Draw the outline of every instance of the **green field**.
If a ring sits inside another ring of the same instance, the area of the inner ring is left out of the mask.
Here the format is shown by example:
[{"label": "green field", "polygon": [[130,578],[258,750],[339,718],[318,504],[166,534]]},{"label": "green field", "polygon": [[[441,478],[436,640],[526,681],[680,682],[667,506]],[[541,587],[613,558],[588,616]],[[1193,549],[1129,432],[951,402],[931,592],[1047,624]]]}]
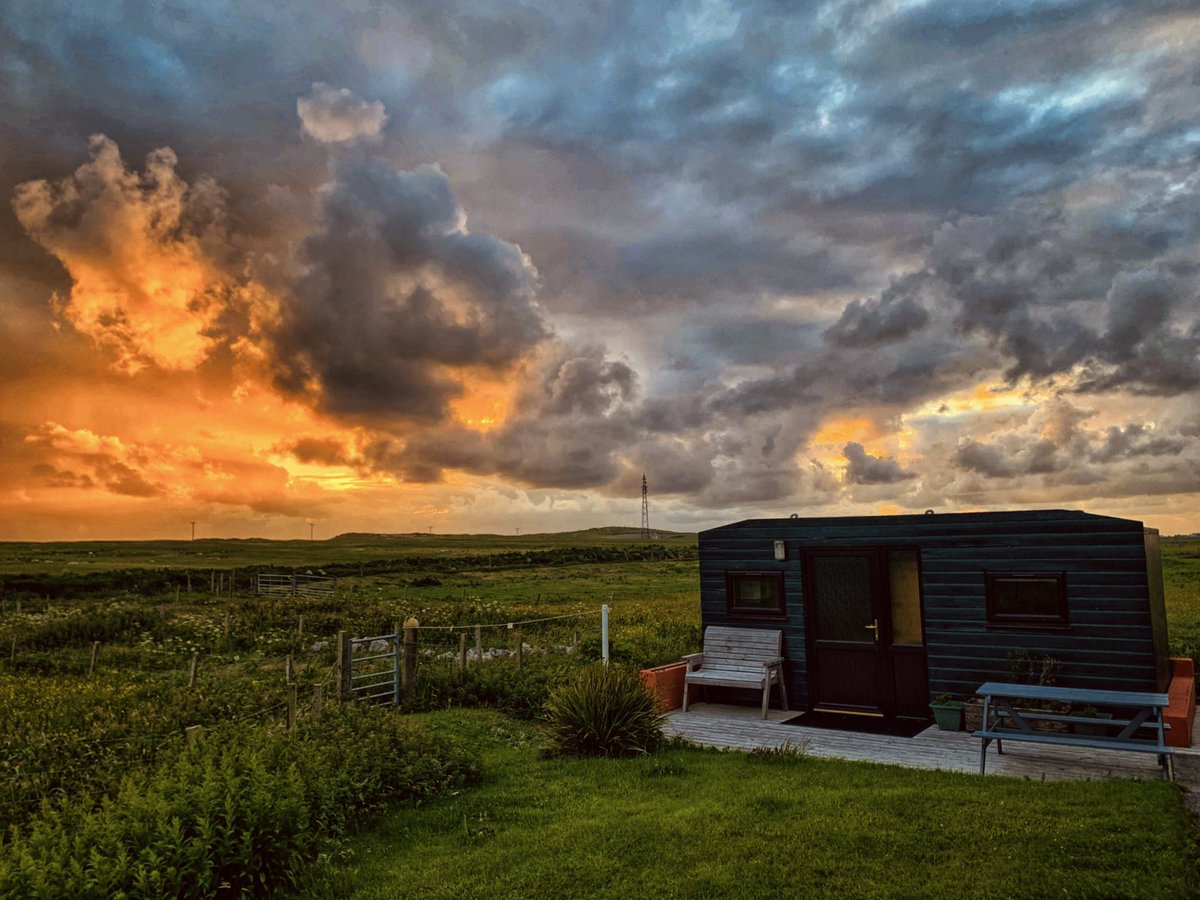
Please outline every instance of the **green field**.
[{"label": "green field", "polygon": [[[360,635],[385,633],[411,615],[424,625],[417,691],[404,708],[415,713],[461,706],[490,706],[521,719],[497,718],[496,712],[438,713],[432,724],[484,749],[484,786],[428,808],[403,811],[343,849],[355,852],[348,864],[314,869],[327,888],[410,895],[404,879],[436,891],[528,895],[540,885],[585,884],[584,893],[697,895],[703,881],[717,895],[734,893],[736,873],[712,847],[728,842],[733,858],[759,861],[752,893],[782,893],[790,879],[817,879],[832,892],[886,893],[889,884],[910,895],[950,894],[953,868],[979,866],[1008,895],[1052,892],[1096,896],[1153,894],[1134,877],[1141,871],[1163,872],[1160,896],[1182,895],[1179,885],[1200,883],[1195,864],[1196,840],[1173,789],[1147,784],[1033,785],[814,760],[784,761],[768,771],[734,755],[673,748],[657,761],[598,763],[541,760],[534,721],[547,691],[572,669],[598,656],[598,607],[611,605],[612,659],[633,668],[666,662],[696,648],[700,637],[695,535],[667,535],[647,546],[627,529],[600,529],[572,534],[505,536],[347,536],[323,542],[219,541],[0,545],[0,827],[35,822],[47,801],[89,809],[114,791],[124,774],[174,758],[189,724],[216,727],[235,719],[278,730],[284,712],[286,658],[291,655],[302,702],[319,683],[331,690],[332,638],[339,629]],[[1165,539],[1162,546],[1172,653],[1200,656],[1200,540]],[[327,598],[258,598],[247,590],[255,571],[292,571],[336,574],[337,594]],[[452,658],[464,626],[480,623],[487,650],[511,651],[518,639],[531,646],[520,672],[511,656],[485,661],[460,682]],[[739,798],[729,822],[697,824],[719,795]],[[981,829],[1000,850],[987,860],[972,858],[969,834]],[[572,835],[572,847],[548,855],[519,853],[559,835]],[[638,863],[636,843],[653,843],[660,831],[672,850]],[[816,855],[805,855],[805,833],[842,836]],[[1125,831],[1092,809],[1096,805],[1131,810]],[[1021,812],[1000,832],[986,813],[1001,807]],[[932,834],[944,837],[934,861],[919,846]],[[1020,867],[1020,879],[1005,881],[997,859]],[[456,876],[448,875],[456,856],[475,861]],[[861,872],[854,883],[839,859],[846,855]],[[192,658],[199,660],[197,685],[187,686]],[[619,873],[606,860],[615,854],[626,861]],[[522,810],[519,797],[534,797],[533,809]],[[414,856],[427,862],[409,872]]]}]

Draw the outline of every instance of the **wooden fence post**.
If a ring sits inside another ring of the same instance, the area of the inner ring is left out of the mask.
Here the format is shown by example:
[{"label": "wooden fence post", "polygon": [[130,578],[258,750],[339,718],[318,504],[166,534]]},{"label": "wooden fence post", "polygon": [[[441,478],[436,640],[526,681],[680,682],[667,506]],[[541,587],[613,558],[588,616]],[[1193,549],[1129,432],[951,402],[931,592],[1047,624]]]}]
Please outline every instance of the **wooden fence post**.
[{"label": "wooden fence post", "polygon": [[302,613],[298,617],[298,635],[303,638],[304,630],[304,617]]},{"label": "wooden fence post", "polygon": [[515,629],[516,646],[515,650],[516,656],[516,660],[518,669],[523,668],[523,635],[521,629]]},{"label": "wooden fence post", "polygon": [[321,717],[323,693],[323,685],[319,683],[314,686],[311,715],[314,720],[318,720]]},{"label": "wooden fence post", "polygon": [[289,653],[286,658],[285,672],[286,678],[286,683],[293,686],[295,679],[293,659],[293,655]]},{"label": "wooden fence post", "polygon": [[89,669],[89,676],[93,675],[95,671],[97,656],[100,645],[100,641],[94,641],[92,645]]},{"label": "wooden fence post", "polygon": [[196,687],[198,668],[199,662],[199,651],[193,651],[190,669],[188,687],[191,689]]},{"label": "wooden fence post", "polygon": [[406,696],[411,697],[415,690],[417,667],[418,633],[419,622],[416,618],[408,618],[404,624],[404,651],[403,666]]},{"label": "wooden fence post", "polygon": [[351,683],[351,648],[350,639],[345,631],[339,630],[337,634],[337,692],[339,701],[348,701],[351,697],[350,687]]},{"label": "wooden fence post", "polygon": [[293,683],[289,683],[287,689],[287,729],[290,733],[296,726],[297,703],[297,686]]},{"label": "wooden fence post", "polygon": [[464,632],[459,635],[459,670],[460,678],[465,680],[467,673],[467,634]]},{"label": "wooden fence post", "polygon": [[482,629],[480,625],[475,625],[474,630],[475,644],[477,664],[481,663],[483,659],[482,643],[481,632],[482,634]]},{"label": "wooden fence post", "polygon": [[402,689],[407,697],[409,681],[407,669],[402,663],[402,630],[399,622],[394,622],[392,636],[393,670],[393,704],[399,705]]}]

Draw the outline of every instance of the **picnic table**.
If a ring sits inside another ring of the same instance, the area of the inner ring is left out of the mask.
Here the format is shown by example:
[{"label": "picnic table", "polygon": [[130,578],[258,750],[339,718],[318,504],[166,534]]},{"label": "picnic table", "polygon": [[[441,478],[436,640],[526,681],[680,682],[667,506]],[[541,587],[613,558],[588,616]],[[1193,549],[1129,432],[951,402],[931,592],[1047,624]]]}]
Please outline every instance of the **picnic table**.
[{"label": "picnic table", "polygon": [[[981,739],[980,775],[985,773],[987,747],[994,739],[998,753],[1003,753],[1002,740],[1009,740],[1097,749],[1156,753],[1165,778],[1173,779],[1172,748],[1166,745],[1163,712],[1170,702],[1167,693],[1096,690],[994,682],[986,682],[976,692],[983,700],[983,728],[972,735]],[[1101,707],[1117,711],[1111,720],[1094,716],[1070,715],[1052,710],[1021,708],[1020,702],[1068,704],[1094,708]],[[1078,734],[1070,731],[1052,732],[1035,729],[1038,722],[1064,722],[1068,729],[1074,724],[1107,726],[1107,734]]]}]

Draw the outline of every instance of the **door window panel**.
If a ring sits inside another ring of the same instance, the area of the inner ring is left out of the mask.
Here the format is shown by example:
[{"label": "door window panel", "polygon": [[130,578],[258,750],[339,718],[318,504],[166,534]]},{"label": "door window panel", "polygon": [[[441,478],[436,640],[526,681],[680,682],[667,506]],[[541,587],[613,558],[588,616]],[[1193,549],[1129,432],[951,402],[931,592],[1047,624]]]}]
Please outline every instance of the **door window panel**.
[{"label": "door window panel", "polygon": [[918,559],[917,550],[895,550],[888,552],[888,567],[890,587],[892,626],[892,640],[893,644],[923,645],[923,637]]},{"label": "door window panel", "polygon": [[875,642],[868,627],[874,620],[871,608],[871,569],[869,556],[840,555],[836,556],[818,556],[813,561],[816,613],[820,640],[867,642]]}]

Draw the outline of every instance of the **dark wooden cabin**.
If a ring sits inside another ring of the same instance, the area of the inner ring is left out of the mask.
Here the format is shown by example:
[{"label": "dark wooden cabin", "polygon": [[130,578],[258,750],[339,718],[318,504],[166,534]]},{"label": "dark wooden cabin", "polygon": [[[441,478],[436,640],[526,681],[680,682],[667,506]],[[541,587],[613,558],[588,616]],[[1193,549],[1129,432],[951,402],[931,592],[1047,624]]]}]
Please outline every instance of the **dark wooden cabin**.
[{"label": "dark wooden cabin", "polygon": [[927,718],[929,701],[945,692],[966,700],[985,680],[1012,681],[1014,662],[1024,658],[1026,669],[1049,665],[1057,685],[1119,690],[1165,690],[1170,675],[1158,533],[1136,521],[1066,510],[749,520],[704,531],[699,535],[702,623],[783,629],[788,694],[794,708],[850,711]]}]

